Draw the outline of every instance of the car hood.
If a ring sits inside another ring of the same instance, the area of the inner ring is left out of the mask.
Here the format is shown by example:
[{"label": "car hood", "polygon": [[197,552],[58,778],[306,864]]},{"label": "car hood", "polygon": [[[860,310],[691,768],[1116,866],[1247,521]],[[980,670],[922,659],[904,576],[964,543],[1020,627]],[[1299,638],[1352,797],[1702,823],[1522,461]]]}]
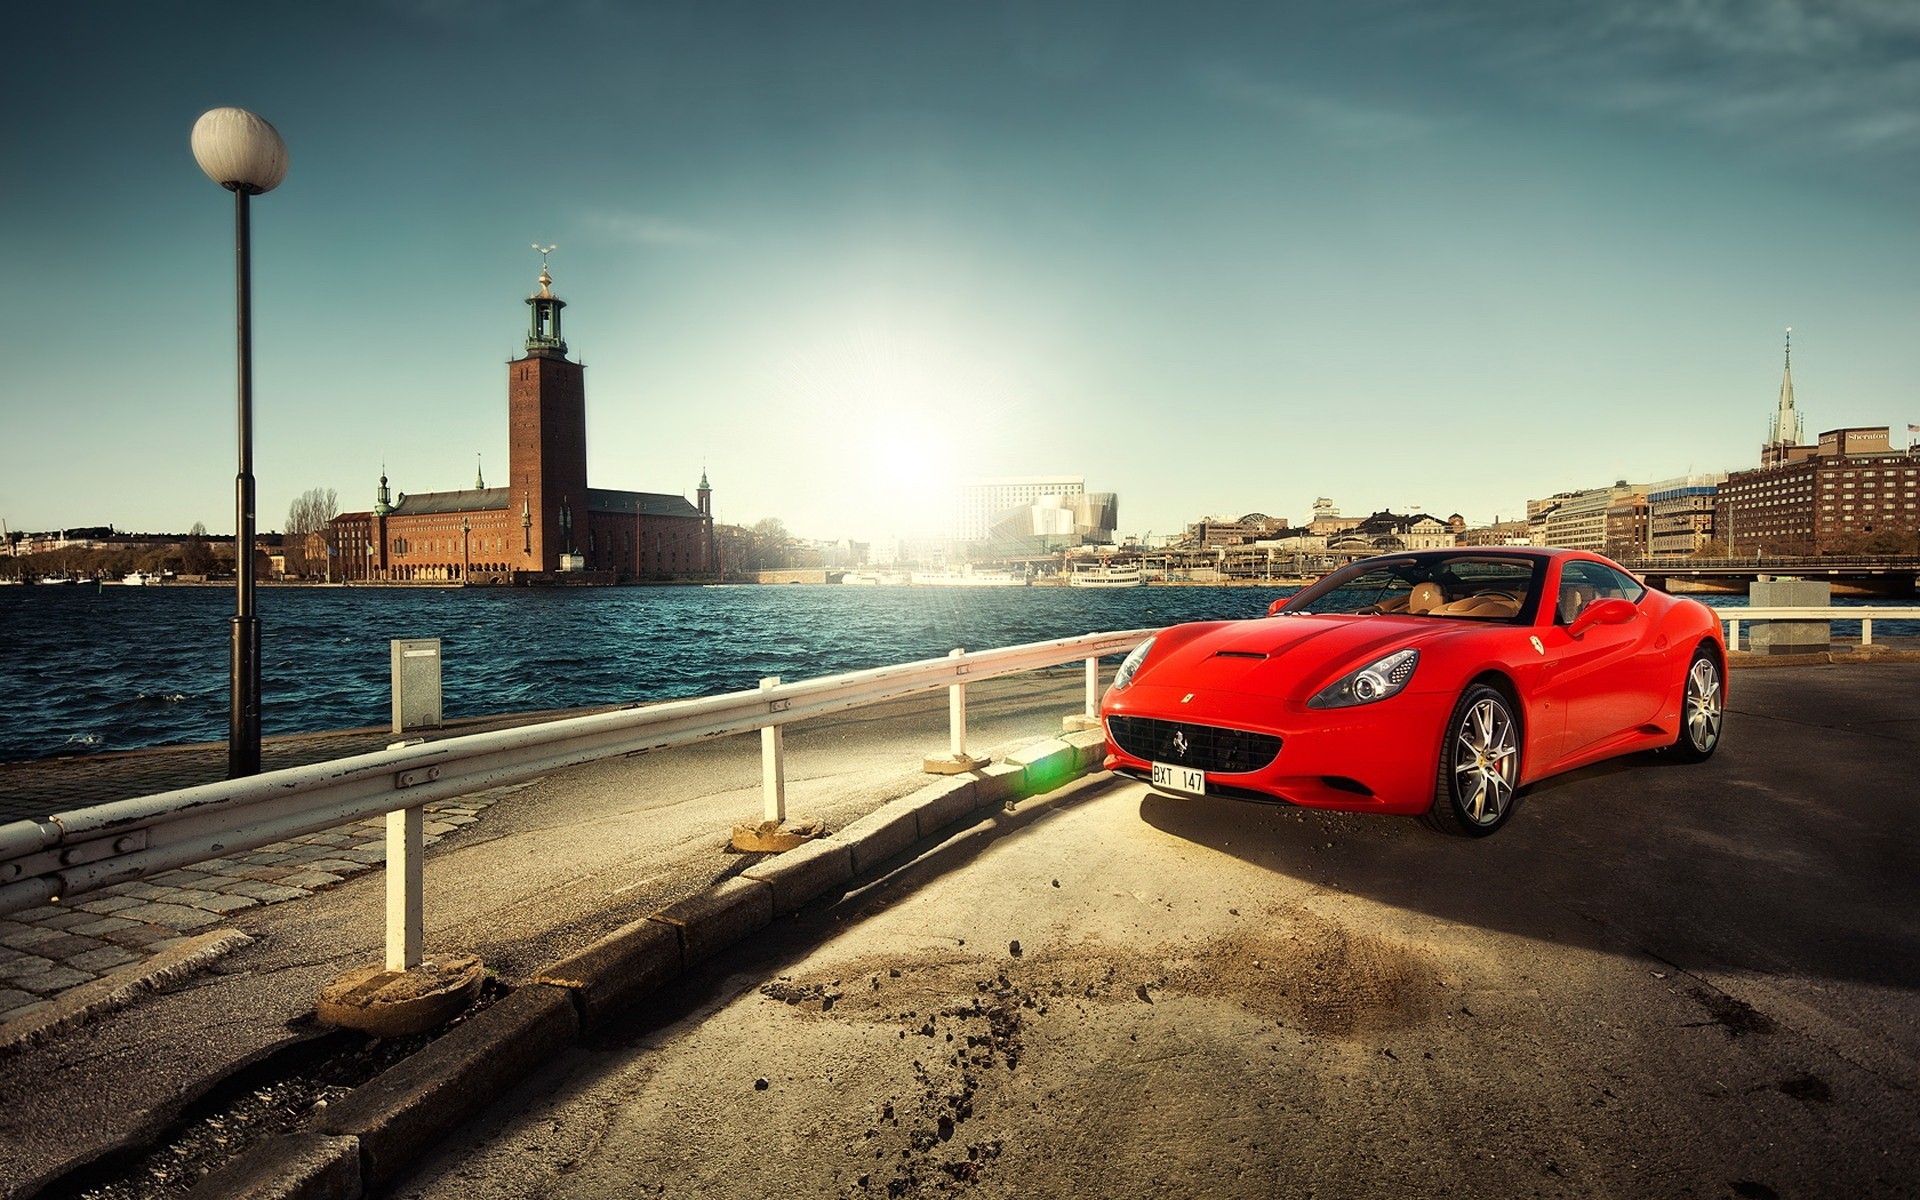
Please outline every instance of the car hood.
[{"label": "car hood", "polygon": [[[1363,616],[1314,614],[1239,621],[1215,627],[1156,655],[1136,677],[1135,684],[1302,699],[1341,674],[1397,650],[1428,645],[1500,627],[1477,622],[1387,615]],[[1177,640],[1177,628],[1167,632]]]}]

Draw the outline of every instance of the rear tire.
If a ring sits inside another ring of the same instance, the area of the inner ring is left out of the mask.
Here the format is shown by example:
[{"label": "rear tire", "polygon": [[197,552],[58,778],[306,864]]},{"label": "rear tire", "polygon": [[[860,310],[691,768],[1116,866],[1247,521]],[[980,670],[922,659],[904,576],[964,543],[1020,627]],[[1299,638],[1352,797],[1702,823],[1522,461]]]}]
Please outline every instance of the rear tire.
[{"label": "rear tire", "polygon": [[1465,690],[1448,721],[1439,758],[1434,799],[1429,811],[1420,818],[1430,828],[1449,835],[1483,837],[1495,832],[1510,819],[1519,801],[1520,757],[1519,728],[1508,696],[1493,687],[1477,684]]},{"label": "rear tire", "polygon": [[1679,734],[1669,752],[1674,759],[1684,762],[1701,762],[1711,757],[1720,742],[1724,715],[1724,675],[1718,658],[1708,647],[1702,647],[1692,656],[1684,682]]}]

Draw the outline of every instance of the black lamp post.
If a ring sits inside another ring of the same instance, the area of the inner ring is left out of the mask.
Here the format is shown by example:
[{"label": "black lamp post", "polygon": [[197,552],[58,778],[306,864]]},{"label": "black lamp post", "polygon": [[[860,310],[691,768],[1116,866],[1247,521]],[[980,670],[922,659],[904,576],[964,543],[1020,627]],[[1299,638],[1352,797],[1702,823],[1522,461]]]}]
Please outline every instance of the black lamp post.
[{"label": "black lamp post", "polygon": [[236,778],[260,772],[260,626],[254,610],[253,546],[255,533],[255,483],[253,473],[251,371],[250,197],[273,189],[284,179],[289,161],[285,143],[271,124],[244,110],[222,107],[203,114],[192,129],[191,144],[196,161],[209,177],[236,195],[236,313],[238,359],[238,472],[236,478],[236,614],[232,620],[230,728],[228,778]]}]

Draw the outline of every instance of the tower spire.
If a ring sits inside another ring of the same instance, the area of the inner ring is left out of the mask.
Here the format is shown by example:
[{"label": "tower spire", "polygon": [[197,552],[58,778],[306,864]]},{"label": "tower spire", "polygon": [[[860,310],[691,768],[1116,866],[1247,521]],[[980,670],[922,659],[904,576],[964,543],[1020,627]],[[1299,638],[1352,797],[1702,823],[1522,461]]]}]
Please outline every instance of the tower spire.
[{"label": "tower spire", "polygon": [[1783,379],[1776,413],[1773,418],[1769,441],[1776,446],[1798,445],[1802,443],[1802,429],[1799,415],[1796,409],[1791,374],[1791,328],[1787,327],[1786,334]]},{"label": "tower spire", "polygon": [[475,490],[485,490],[484,478],[481,463],[482,456],[476,453],[476,473]]},{"label": "tower spire", "polygon": [[527,353],[564,357],[568,349],[561,335],[561,312],[566,303],[552,293],[553,280],[548,265],[548,257],[557,245],[542,246],[536,243],[531,247],[542,255],[542,269],[537,281],[540,290],[526,300],[532,310],[530,331],[526,343]]}]

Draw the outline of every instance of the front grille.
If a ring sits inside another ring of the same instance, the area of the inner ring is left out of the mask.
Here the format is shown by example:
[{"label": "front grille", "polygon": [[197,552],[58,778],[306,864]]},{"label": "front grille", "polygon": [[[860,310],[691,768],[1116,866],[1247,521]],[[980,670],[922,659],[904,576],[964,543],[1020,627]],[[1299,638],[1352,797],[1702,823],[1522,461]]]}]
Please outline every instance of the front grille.
[{"label": "front grille", "polygon": [[[1273,762],[1282,747],[1280,737],[1226,728],[1139,717],[1109,716],[1108,729],[1121,751],[1149,762],[1163,762],[1196,768],[1211,773],[1244,773],[1260,770]],[[1184,740],[1184,754],[1176,743]]]}]

